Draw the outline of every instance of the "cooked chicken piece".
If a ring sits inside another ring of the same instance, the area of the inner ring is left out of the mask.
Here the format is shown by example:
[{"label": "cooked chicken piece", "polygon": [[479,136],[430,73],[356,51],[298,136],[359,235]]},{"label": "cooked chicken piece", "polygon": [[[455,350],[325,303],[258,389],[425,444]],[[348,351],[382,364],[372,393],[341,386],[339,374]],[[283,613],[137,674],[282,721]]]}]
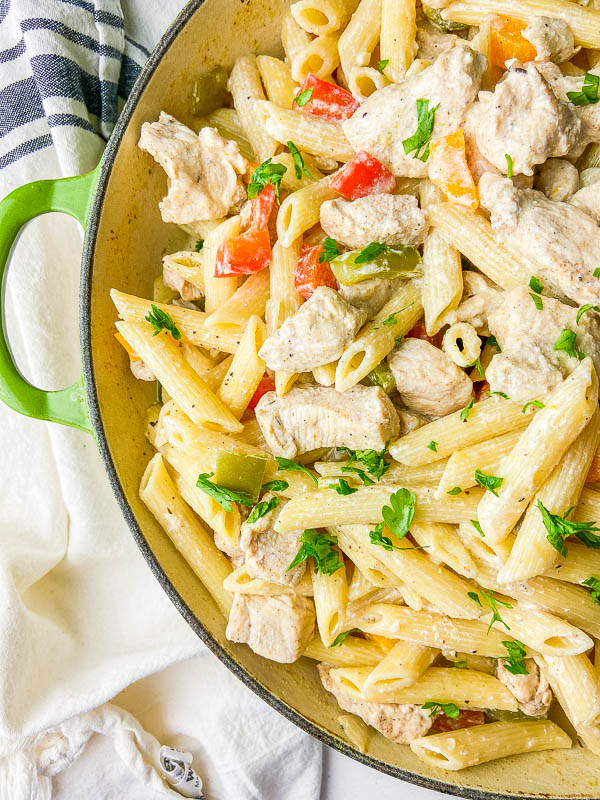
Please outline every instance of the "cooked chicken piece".
[{"label": "cooked chicken piece", "polygon": [[[581,131],[577,145],[569,156],[578,157],[589,142],[600,142],[600,104],[591,104],[583,106],[569,106],[574,110],[581,122]],[[569,103],[567,92],[581,92],[585,76],[564,76],[557,65],[548,61],[537,65],[537,69],[548,83],[559,100],[565,103]],[[600,74],[597,66],[589,71],[596,75]]]},{"label": "cooked chicken piece", "polygon": [[246,198],[246,192],[240,176],[247,171],[248,163],[240,153],[237,143],[222,138],[216,128],[205,127],[197,134],[168,114],[162,111],[157,122],[142,124],[139,147],[152,155],[165,171],[169,179],[168,194],[159,205],[164,222],[189,223],[199,220],[216,219],[227,215],[231,208]]},{"label": "cooked chicken piece", "polygon": [[334,388],[305,386],[295,387],[281,398],[271,391],[262,397],[255,409],[256,417],[266,442],[274,455],[290,458],[313,449],[324,447],[346,447],[357,450],[362,449],[381,450],[388,442],[396,437],[399,431],[399,420],[393,405],[381,388],[357,385],[340,394]]},{"label": "cooked chicken piece", "polygon": [[545,284],[579,304],[600,302],[600,280],[593,276],[594,270],[600,268],[600,228],[588,214],[571,204],[549,201],[540,191],[516,189],[510,180],[488,173],[480,180],[479,189],[481,205],[490,212],[493,231],[499,241],[531,264],[531,271]]},{"label": "cooked chicken piece", "polygon": [[517,700],[521,711],[528,716],[542,716],[547,714],[553,699],[553,695],[547,680],[541,673],[538,666],[532,658],[525,659],[525,664],[528,674],[513,674],[506,669],[507,660],[502,658],[497,660],[496,671],[496,676],[509,690]]},{"label": "cooked chicken piece", "polygon": [[204,296],[203,290],[199,287],[182,277],[181,275],[168,261],[163,260],[163,281],[166,286],[179,293],[182,299],[186,301],[193,301],[199,299]]},{"label": "cooked chicken piece", "polygon": [[569,200],[579,189],[579,173],[576,167],[569,161],[562,159],[548,159],[541,167],[535,178],[534,185],[535,189],[542,192],[551,200],[562,202]]},{"label": "cooked chicken piece", "polygon": [[[486,102],[476,102],[471,105],[466,114],[463,130],[465,139],[467,162],[475,183],[478,184],[483,174],[489,172],[500,175],[507,172],[507,164],[506,160],[501,170],[496,168],[490,161],[483,156],[477,144],[476,132],[480,119],[485,116],[488,110]],[[527,176],[517,172],[512,178],[514,185],[520,188],[530,188],[533,184],[533,176]],[[482,98],[489,98],[489,94],[482,94]]]},{"label": "cooked chicken piece", "polygon": [[416,41],[418,46],[416,58],[428,60],[432,62],[436,60],[438,56],[454,47],[458,39],[456,35],[444,32],[432,24],[427,19],[423,19],[418,22],[417,27]]},{"label": "cooked chicken piece", "polygon": [[395,404],[396,411],[400,421],[400,431],[399,435],[403,436],[410,432],[419,428],[428,423],[429,419],[413,413]]},{"label": "cooked chicken piece", "polygon": [[350,202],[342,199],[329,200],[322,204],[320,211],[320,220],[323,230],[332,238],[351,249],[362,249],[372,242],[376,242],[392,246],[401,244],[414,246],[422,243],[426,235],[428,228],[425,213],[418,206],[417,198],[411,195],[376,194],[367,196]]},{"label": "cooked chicken piece", "polygon": [[[287,569],[300,548],[299,539],[302,532],[276,533],[274,527],[281,509],[287,500],[279,497],[279,505],[253,523],[245,522],[241,525],[240,545],[245,557],[245,565],[249,574],[253,577],[284,585],[296,585],[305,572],[305,562],[301,563],[288,572]],[[275,496],[267,492],[261,499],[266,503]]]},{"label": "cooked chicken piece", "polygon": [[400,345],[391,352],[387,359],[403,403],[410,409],[420,413],[438,417],[444,416],[467,405],[472,396],[473,390],[472,381],[464,371],[455,365],[445,353],[425,340],[409,338],[402,341]]},{"label": "cooked chicken piece", "polygon": [[348,139],[356,151],[365,150],[383,162],[395,175],[411,177],[427,177],[428,165],[416,157],[414,153],[406,154],[402,142],[415,134],[417,127],[417,99],[429,99],[429,111],[437,107],[432,137],[433,141],[461,128],[467,109],[477,96],[485,66],[485,57],[458,43],[450,51],[441,54],[430,67],[398,84],[392,84],[374,92],[342,126]]},{"label": "cooked chicken piece", "polygon": [[295,595],[275,595],[271,596],[249,595],[236,593],[230,613],[225,635],[229,641],[245,643],[257,654],[280,663],[292,663],[300,657],[313,635],[315,622],[314,604],[311,599]]},{"label": "cooked chicken piece", "polygon": [[366,314],[348,303],[336,290],[321,285],[296,312],[285,320],[279,329],[266,339],[259,352],[260,357],[264,359],[269,369],[293,372],[307,372],[316,367],[333,362],[341,356],[344,349],[352,340],[366,319]]},{"label": "cooked chicken piece", "polygon": [[136,360],[130,360],[130,368],[132,373],[136,379],[152,382],[156,380],[155,376],[152,372],[141,359]]},{"label": "cooked chicken piece", "polygon": [[569,202],[590,216],[600,225],[600,181],[582,188],[577,191],[569,198]]},{"label": "cooked chicken piece", "polygon": [[386,279],[372,278],[353,285],[340,285],[339,290],[340,295],[349,303],[367,314],[367,319],[372,319],[383,307],[398,287],[401,281],[397,279]]},{"label": "cooked chicken piece", "polygon": [[540,16],[533,18],[522,33],[523,38],[527,39],[534,47],[536,51],[535,62],[554,62],[558,64],[568,61],[572,58],[575,52],[574,36],[567,22],[561,19]]},{"label": "cooked chicken piece", "polygon": [[331,666],[320,662],[318,669],[322,684],[327,691],[333,694],[340,707],[345,710],[358,716],[388,739],[399,744],[407,744],[414,739],[424,736],[431,729],[432,722],[427,711],[423,711],[420,705],[370,702],[359,700],[340,690],[330,677]]},{"label": "cooked chicken piece", "polygon": [[502,352],[495,354],[485,372],[491,391],[502,391],[512,400],[519,402],[531,400],[544,394],[559,383],[577,367],[579,360],[563,351],[554,351],[554,346],[563,330],[570,329],[577,335],[575,347],[592,358],[597,372],[600,368],[600,318],[593,310],[585,313],[577,325],[576,318],[577,310],[551,297],[543,296],[543,308],[538,310],[531,298],[529,287],[521,286],[504,293],[500,304],[489,317],[489,328],[496,337]]},{"label": "cooked chicken piece", "polygon": [[463,278],[464,291],[460,304],[456,309],[447,313],[444,317],[444,324],[452,325],[459,322],[466,322],[473,326],[480,334],[487,335],[489,331],[487,321],[488,315],[492,313],[501,301],[504,293],[494,284],[481,274],[473,271],[463,271]]},{"label": "cooked chicken piece", "polygon": [[581,123],[573,106],[558,100],[550,87],[532,61],[524,66],[514,60],[503,78],[496,86],[494,93],[480,93],[481,106],[474,120],[474,129],[477,146],[482,155],[505,175],[508,167],[506,153],[512,158],[514,174],[533,175],[534,166],[545,162],[547,158],[566,155],[576,144],[581,133]]}]

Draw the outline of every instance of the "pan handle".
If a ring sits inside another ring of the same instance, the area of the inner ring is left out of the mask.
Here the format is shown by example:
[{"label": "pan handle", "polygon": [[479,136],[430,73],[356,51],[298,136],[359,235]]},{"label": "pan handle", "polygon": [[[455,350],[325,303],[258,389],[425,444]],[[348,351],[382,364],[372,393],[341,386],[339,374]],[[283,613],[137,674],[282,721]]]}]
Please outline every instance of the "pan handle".
[{"label": "pan handle", "polygon": [[50,212],[63,212],[73,217],[85,228],[87,217],[98,175],[98,166],[94,171],[77,177],[32,182],[15,189],[0,202],[0,384],[0,400],[19,413],[42,420],[57,422],[93,434],[86,400],[82,374],[69,388],[57,391],[42,390],[29,383],[19,371],[9,347],[5,318],[5,295],[6,275],[12,248],[24,225],[35,216]]}]

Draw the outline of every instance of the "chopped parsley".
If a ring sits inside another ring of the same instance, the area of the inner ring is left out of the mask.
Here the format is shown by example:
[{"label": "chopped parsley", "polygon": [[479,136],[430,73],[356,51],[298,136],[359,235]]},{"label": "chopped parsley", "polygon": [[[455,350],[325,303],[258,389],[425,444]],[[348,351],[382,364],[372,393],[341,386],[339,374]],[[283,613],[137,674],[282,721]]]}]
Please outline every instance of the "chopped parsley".
[{"label": "chopped parsley", "polygon": [[600,531],[595,522],[576,522],[566,519],[567,513],[563,516],[551,513],[538,499],[537,506],[541,513],[543,522],[547,532],[547,539],[557,552],[564,556],[567,556],[566,538],[573,535],[587,547],[593,549],[600,549],[600,537],[595,534]]},{"label": "chopped parsley", "polygon": [[529,287],[535,292],[539,294],[543,292],[544,287],[536,276],[532,275],[529,282]]},{"label": "chopped parsley", "polygon": [[577,313],[576,319],[577,325],[584,314],[590,310],[593,310],[600,313],[600,307],[590,304],[585,304],[579,309]]},{"label": "chopped parsley", "polygon": [[302,179],[303,175],[312,179],[313,176],[307,168],[303,157],[296,145],[289,139],[286,143],[293,160],[296,178],[299,180]]},{"label": "chopped parsley", "polygon": [[356,474],[361,480],[364,486],[366,486],[374,484],[374,481],[369,477],[365,471],[359,468],[350,466],[345,466],[341,468],[341,472],[352,473]]},{"label": "chopped parsley", "polygon": [[398,347],[401,344],[405,337],[403,336],[405,335],[401,335],[397,337],[396,337],[394,341],[394,347]]},{"label": "chopped parsley", "polygon": [[267,501],[261,501],[255,505],[247,520],[247,523],[251,524],[257,521],[279,505],[280,501],[279,497],[274,497]]},{"label": "chopped parsley", "polygon": [[496,395],[497,395],[503,398],[503,399],[510,400],[509,396],[505,393],[501,391],[495,391],[493,392],[488,392],[489,396]]},{"label": "chopped parsley", "polygon": [[437,453],[437,442],[436,442],[432,440],[427,446],[427,448]]},{"label": "chopped parsley", "polygon": [[202,239],[198,239],[195,244],[195,248],[194,248],[196,252],[201,252],[203,248],[204,244],[204,240]]},{"label": "chopped parsley", "polygon": [[347,448],[342,448],[349,456],[347,467],[351,466],[355,462],[363,463],[369,473],[378,481],[389,470],[390,464],[384,459],[387,452],[387,445],[379,452],[373,449],[354,451]]},{"label": "chopped parsley", "polygon": [[454,662],[453,663],[453,667],[459,669],[467,669],[468,665],[466,661],[456,661]]},{"label": "chopped parsley", "polygon": [[577,106],[584,106],[598,103],[599,100],[598,91],[600,79],[599,76],[589,73],[585,73],[584,80],[581,92],[567,92],[567,96],[571,103]]},{"label": "chopped parsley", "polygon": [[382,74],[384,70],[388,65],[389,63],[389,59],[381,59],[383,60],[379,60],[377,65],[378,69]]},{"label": "chopped parsley", "polygon": [[593,277],[597,278],[600,277],[600,268],[596,268],[593,272]]},{"label": "chopped parsley", "polygon": [[247,194],[249,200],[257,197],[268,184],[272,184],[275,189],[277,203],[280,204],[280,186],[282,178],[287,169],[283,164],[273,163],[271,158],[269,158],[258,166],[252,175],[248,185]]},{"label": "chopped parsley", "polygon": [[[404,307],[397,311],[391,313],[386,319],[382,321],[383,326],[389,326],[397,324],[398,320],[397,321],[396,315],[401,313],[411,307],[414,303],[410,303],[410,304]],[[395,338],[395,344],[396,346],[405,338],[403,334],[402,336]]]},{"label": "chopped parsley", "polygon": [[376,242],[372,242],[364,248],[354,259],[354,264],[359,264],[368,263],[386,250],[387,245]]},{"label": "chopped parsley", "polygon": [[543,303],[542,299],[538,294],[530,293],[529,294],[530,298],[531,298],[535,305],[537,310],[543,310]]},{"label": "chopped parsley", "polygon": [[305,529],[300,538],[300,549],[286,570],[289,571],[299,564],[313,557],[315,573],[332,574],[345,565],[340,559],[338,551],[333,548],[337,543],[337,537],[325,533],[321,533],[314,529]]},{"label": "chopped parsley", "polygon": [[470,521],[473,526],[478,533],[482,538],[485,538],[485,535],[481,527],[480,523],[476,520],[471,519]]},{"label": "chopped parsley", "polygon": [[170,315],[166,312],[159,308],[155,304],[151,304],[151,310],[145,318],[152,326],[154,330],[153,336],[157,335],[163,330],[170,334],[174,340],[181,340],[181,334]]},{"label": "chopped parsley", "polygon": [[361,633],[360,629],[356,628],[353,628],[346,631],[344,631],[337,635],[332,644],[328,646],[331,648],[339,646],[343,644],[349,635],[353,633]]},{"label": "chopped parsley", "polygon": [[590,587],[592,599],[597,603],[600,604],[600,580],[592,576],[583,581],[583,584]]},{"label": "chopped parsley", "polygon": [[507,671],[514,675],[525,674],[529,674],[529,673],[525,665],[524,658],[526,654],[525,648],[522,642],[515,640],[513,641],[503,641],[501,644],[508,650],[508,659],[505,661],[504,666]]},{"label": "chopped parsley", "polygon": [[328,236],[324,241],[322,245],[323,249],[319,257],[319,263],[329,262],[334,258],[339,255],[339,250],[337,242],[333,239]]},{"label": "chopped parsley", "polygon": [[435,701],[428,701],[422,705],[422,710],[431,710],[429,716],[433,718],[437,717],[441,712],[447,717],[455,719],[459,717],[460,711],[457,705],[453,703],[443,703]]},{"label": "chopped parsley", "polygon": [[390,496],[390,506],[382,506],[382,520],[369,535],[371,543],[378,545],[389,551],[396,549],[407,549],[395,546],[389,537],[382,536],[385,524],[395,536],[400,539],[404,538],[408,532],[415,513],[416,495],[405,488],[401,488]]},{"label": "chopped parsley", "polygon": [[522,409],[522,413],[525,414],[528,408],[528,407],[533,406],[537,408],[541,409],[545,408],[545,404],[538,400],[533,400],[528,402],[524,405]]},{"label": "chopped parsley", "polygon": [[[495,621],[499,622],[506,627],[508,631],[510,628],[501,617],[497,607],[499,605],[508,608],[514,608],[511,604],[496,598],[493,591],[488,591],[481,589],[481,595],[486,603],[492,611],[492,616],[488,628],[488,634]],[[478,594],[474,592],[467,592],[468,596],[482,607],[481,599]]]},{"label": "chopped parsley", "polygon": [[314,89],[310,88],[300,92],[295,98],[295,103],[298,107],[302,107],[311,99]]},{"label": "chopped parsley", "polygon": [[228,489],[209,480],[215,473],[203,473],[198,476],[196,486],[215,500],[225,511],[230,512],[233,510],[232,503],[235,502],[247,507],[252,507],[254,503],[248,494],[244,492],[240,492]]},{"label": "chopped parsley", "polygon": [[457,486],[447,491],[448,496],[449,495],[457,495],[461,493],[462,491],[461,487]]},{"label": "chopped parsley", "polygon": [[513,176],[513,167],[514,169],[513,161],[512,157],[508,154],[504,154],[507,162],[507,178],[512,178]]},{"label": "chopped parsley", "polygon": [[470,591],[468,592],[467,593],[468,597],[478,604],[478,605],[482,606],[481,601],[478,594],[475,592]]},{"label": "chopped parsley", "polygon": [[585,358],[585,354],[576,349],[576,333],[569,329],[564,329],[559,336],[553,347],[555,351],[565,351],[569,356],[581,359]]},{"label": "chopped parsley", "polygon": [[484,372],[481,364],[480,357],[479,357],[471,364],[467,366],[472,367],[476,369],[479,373],[480,378],[483,380],[484,378]]},{"label": "chopped parsley", "polygon": [[306,473],[318,486],[318,481],[314,474],[303,465],[289,459],[281,457],[275,457],[278,464],[278,470],[300,471]]},{"label": "chopped parsley", "polygon": [[266,491],[276,492],[280,492],[284,491],[289,487],[289,483],[284,480],[274,480],[264,484],[262,488]]},{"label": "chopped parsley", "polygon": [[429,144],[434,127],[435,117],[435,113],[440,104],[429,111],[429,99],[416,99],[417,117],[417,128],[414,134],[402,142],[403,147],[406,155],[413,153],[413,158],[426,162],[430,154],[430,148]]},{"label": "chopped parsley", "polygon": [[469,416],[470,412],[473,407],[474,403],[474,399],[471,399],[465,408],[461,411],[460,415],[460,419],[461,421],[466,422]]},{"label": "chopped parsley", "polygon": [[347,481],[343,478],[339,478],[337,483],[330,484],[328,488],[335,490],[338,494],[343,495],[349,495],[354,493],[358,491],[358,489],[349,485]]},{"label": "chopped parsley", "polygon": [[501,349],[496,338],[492,333],[488,338],[486,343],[493,347],[499,352],[501,352]]},{"label": "chopped parsley", "polygon": [[498,497],[497,489],[502,485],[504,478],[487,474],[476,468],[475,473],[475,480],[478,485],[491,492]]}]

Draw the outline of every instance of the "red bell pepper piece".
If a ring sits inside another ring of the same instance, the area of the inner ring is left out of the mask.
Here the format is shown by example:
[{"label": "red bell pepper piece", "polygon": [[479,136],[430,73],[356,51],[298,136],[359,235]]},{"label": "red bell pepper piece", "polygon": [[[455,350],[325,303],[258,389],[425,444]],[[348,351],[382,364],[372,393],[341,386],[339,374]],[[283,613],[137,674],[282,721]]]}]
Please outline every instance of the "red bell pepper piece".
[{"label": "red bell pepper piece", "polygon": [[380,161],[365,151],[359,151],[356,156],[339,170],[331,181],[330,186],[345,198],[349,200],[355,200],[372,194],[387,193],[391,192],[396,184],[396,179],[392,172],[385,167]]},{"label": "red bell pepper piece", "polygon": [[275,383],[273,379],[266,374],[265,374],[261,380],[257,388],[248,405],[249,410],[254,410],[256,406],[262,397],[262,396],[271,391],[275,391]]},{"label": "red bell pepper piece", "polygon": [[299,294],[307,300],[319,286],[328,286],[335,289],[337,288],[337,282],[328,262],[318,262],[323,250],[322,244],[313,246],[303,245],[295,273],[295,287]]},{"label": "red bell pepper piece", "polygon": [[481,711],[461,709],[457,718],[450,718],[443,714],[438,715],[434,721],[431,730],[432,733],[438,733],[462,729],[479,725],[484,724],[485,720],[484,713]]},{"label": "red bell pepper piece", "polygon": [[300,91],[296,97],[300,96],[304,92],[311,91],[309,99],[299,107],[295,101],[293,107],[314,115],[327,118],[331,121],[342,122],[350,117],[358,108],[360,104],[350,92],[335,84],[320,79],[310,72],[301,86]]},{"label": "red bell pepper piece", "polygon": [[442,334],[438,333],[431,337],[427,335],[424,322],[420,321],[407,333],[405,338],[415,338],[427,341],[437,347],[441,349],[443,337]]},{"label": "red bell pepper piece", "polygon": [[233,237],[222,244],[218,249],[214,277],[228,277],[246,274],[254,274],[269,266],[272,254],[268,223],[275,201],[275,187],[271,184],[267,184],[257,196],[251,200],[250,220],[246,231],[237,237]]}]

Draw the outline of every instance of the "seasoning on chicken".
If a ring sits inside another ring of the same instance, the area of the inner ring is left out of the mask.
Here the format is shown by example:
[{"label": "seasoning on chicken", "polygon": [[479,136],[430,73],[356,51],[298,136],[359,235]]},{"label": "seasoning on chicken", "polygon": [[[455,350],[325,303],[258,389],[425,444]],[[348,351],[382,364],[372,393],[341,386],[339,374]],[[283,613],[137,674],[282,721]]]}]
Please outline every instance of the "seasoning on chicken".
[{"label": "seasoning on chicken", "polygon": [[313,635],[315,622],[314,606],[311,599],[296,595],[283,595],[263,596],[235,593],[225,634],[229,641],[245,643],[257,654],[280,663],[292,663],[300,657]]},{"label": "seasoning on chicken", "polygon": [[264,343],[259,353],[269,369],[293,372],[308,372],[314,368],[337,360],[365,321],[366,314],[348,303],[335,290],[321,285],[297,311],[286,319],[278,330],[269,336]]},{"label": "seasoning on chicken", "polygon": [[572,204],[556,202],[547,199],[542,193],[530,189],[520,190],[515,188],[510,180],[488,173],[481,179],[479,187],[481,205],[491,213],[492,228],[497,239],[508,249],[519,255],[531,264],[531,271],[546,285],[579,304],[600,304],[600,282],[593,274],[600,266],[600,228],[590,216]]},{"label": "seasoning on chicken", "polygon": [[351,249],[363,249],[372,242],[376,242],[392,246],[401,244],[414,246],[423,243],[428,229],[425,213],[419,208],[417,199],[411,195],[376,194],[367,196],[350,202],[342,199],[336,199],[324,202],[320,210],[320,218],[321,226],[328,236]]},{"label": "seasoning on chicken", "polygon": [[[281,509],[288,500],[279,497],[279,502],[276,508],[272,509],[253,523],[247,521],[242,524],[239,543],[245,558],[245,566],[250,576],[272,582],[288,586],[297,584],[305,572],[305,562],[300,563],[288,572],[287,568],[298,552],[301,530],[288,533],[276,533],[274,527]],[[267,503],[276,496],[267,492],[260,500]]]},{"label": "seasoning on chicken", "polygon": [[371,449],[382,450],[387,443],[399,434],[399,421],[394,406],[381,388],[357,385],[341,394],[333,388],[307,386],[295,387],[281,398],[272,392],[263,396],[255,409],[256,417],[267,444],[274,455],[293,459],[297,454],[323,447],[347,447],[354,450]]},{"label": "seasoning on chicken", "polygon": [[565,20],[541,16],[533,18],[522,32],[522,36],[532,44],[536,51],[535,62],[541,62],[551,61],[560,64],[570,60],[575,53],[575,45],[573,33]]},{"label": "seasoning on chicken", "polygon": [[432,723],[427,711],[423,711],[420,705],[371,702],[359,700],[348,694],[344,693],[330,677],[331,668],[328,664],[320,663],[318,669],[322,684],[327,691],[333,694],[341,708],[358,716],[381,733],[385,737],[398,744],[407,744],[414,739],[425,735],[431,727]]},{"label": "seasoning on chicken", "polygon": [[201,220],[216,219],[227,215],[230,210],[246,198],[246,192],[240,177],[247,171],[248,163],[240,153],[236,142],[223,139],[215,128],[205,127],[197,134],[168,114],[162,111],[157,122],[142,124],[139,147],[152,155],[165,171],[169,180],[168,194],[159,204],[163,221],[183,224]]},{"label": "seasoning on chicken", "polygon": [[488,319],[490,330],[496,338],[501,352],[494,355],[485,373],[492,392],[502,391],[513,401],[525,402],[542,395],[560,383],[580,363],[578,359],[561,350],[555,350],[554,346],[562,332],[567,329],[576,333],[576,348],[592,358],[597,372],[600,368],[600,318],[593,310],[586,313],[576,322],[577,309],[544,295],[542,299],[543,308],[539,310],[531,299],[529,287],[520,286],[503,294],[502,301]]},{"label": "seasoning on chicken", "polygon": [[553,699],[553,695],[548,682],[533,659],[528,658],[523,662],[529,674],[512,674],[506,667],[507,659],[498,659],[496,667],[496,676],[509,690],[518,701],[520,711],[529,716],[543,716],[547,714]]},{"label": "seasoning on chicken", "polygon": [[466,406],[472,396],[473,390],[472,381],[464,371],[455,365],[443,351],[426,341],[419,339],[407,338],[389,354],[388,359],[402,401],[407,408],[420,413],[438,417],[444,416]]},{"label": "seasoning on chicken", "polygon": [[348,139],[355,150],[366,150],[385,164],[396,176],[427,177],[427,164],[404,150],[403,141],[412,136],[417,128],[417,99],[429,99],[429,109],[436,108],[432,140],[456,131],[462,126],[466,111],[477,96],[485,66],[485,57],[462,45],[458,44],[450,50],[441,54],[431,66],[398,84],[392,84],[374,92],[342,126]]}]

